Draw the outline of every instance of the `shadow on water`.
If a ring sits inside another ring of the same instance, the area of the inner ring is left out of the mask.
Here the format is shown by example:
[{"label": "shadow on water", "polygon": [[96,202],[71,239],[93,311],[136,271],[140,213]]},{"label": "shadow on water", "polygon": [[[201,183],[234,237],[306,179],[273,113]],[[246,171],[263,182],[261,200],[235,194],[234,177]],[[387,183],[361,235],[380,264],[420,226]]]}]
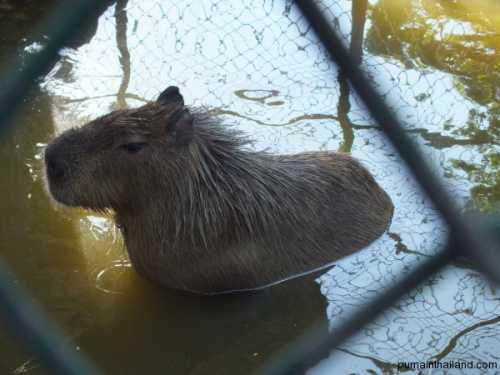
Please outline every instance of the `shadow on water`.
[{"label": "shadow on water", "polygon": [[[350,153],[354,142],[354,136],[353,125],[349,118],[349,112],[351,108],[350,99],[350,87],[346,76],[340,71],[337,78],[340,92],[337,107],[338,121],[341,127],[343,136],[343,140],[338,151]],[[357,65],[361,64],[362,60],[363,51],[362,47],[364,30],[366,20],[367,0],[354,0],[352,3],[352,21],[350,47],[350,53]]]},{"label": "shadow on water", "polygon": [[78,345],[109,373],[139,374],[146,369],[149,373],[196,374],[225,374],[248,373],[258,368],[278,350],[301,334],[313,321],[322,321],[327,330],[326,301],[317,283],[311,278],[305,278],[285,283],[254,294],[241,294],[214,296],[195,296],[157,288],[132,273],[122,286],[127,291],[112,296],[112,308],[106,314],[102,314],[98,324],[78,338]]}]

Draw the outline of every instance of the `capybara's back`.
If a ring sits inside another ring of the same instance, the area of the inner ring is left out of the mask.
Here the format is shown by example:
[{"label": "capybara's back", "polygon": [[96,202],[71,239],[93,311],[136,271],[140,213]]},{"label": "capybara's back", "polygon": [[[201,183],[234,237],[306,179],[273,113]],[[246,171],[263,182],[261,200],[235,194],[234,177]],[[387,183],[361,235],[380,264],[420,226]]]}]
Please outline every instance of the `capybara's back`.
[{"label": "capybara's back", "polygon": [[177,87],[169,87],[159,97],[157,101],[136,109],[116,111],[97,119],[82,127],[62,134],[47,147],[45,158],[49,190],[54,198],[63,204],[101,210],[112,209],[123,234],[132,264],[143,276],[168,287],[202,293],[215,293],[246,289],[256,289],[327,265],[366,246],[382,234],[389,225],[393,211],[391,200],[359,162],[345,154],[330,152],[311,152],[292,155],[275,155],[248,150],[246,139],[223,124],[207,111],[186,108]]}]

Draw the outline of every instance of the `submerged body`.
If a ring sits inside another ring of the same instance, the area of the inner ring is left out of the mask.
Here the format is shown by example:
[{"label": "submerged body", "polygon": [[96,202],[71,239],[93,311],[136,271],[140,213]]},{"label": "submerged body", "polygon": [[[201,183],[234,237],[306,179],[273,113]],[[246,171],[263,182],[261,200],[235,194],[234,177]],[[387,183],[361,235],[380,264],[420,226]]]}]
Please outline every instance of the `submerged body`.
[{"label": "submerged body", "polygon": [[216,293],[233,290],[258,288],[291,276],[313,270],[365,247],[383,233],[392,218],[393,207],[390,199],[361,164],[346,154],[330,152],[312,152],[293,155],[272,155],[247,149],[245,138],[226,127],[206,112],[187,110],[177,88],[170,87],[160,95],[158,101],[133,110],[121,110],[102,117],[78,129],[64,133],[48,146],[46,153],[47,174],[50,192],[56,200],[64,204],[100,210],[111,208],[122,231],[131,261],[136,270],[147,278],[171,288],[204,293]]}]

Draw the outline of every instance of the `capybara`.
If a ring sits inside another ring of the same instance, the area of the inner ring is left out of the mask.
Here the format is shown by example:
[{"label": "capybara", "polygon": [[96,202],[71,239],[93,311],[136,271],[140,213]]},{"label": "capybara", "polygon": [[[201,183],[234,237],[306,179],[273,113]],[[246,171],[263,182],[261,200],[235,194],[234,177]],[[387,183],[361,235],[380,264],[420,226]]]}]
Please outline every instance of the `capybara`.
[{"label": "capybara", "polygon": [[56,201],[69,206],[79,206],[99,211],[113,210],[118,227],[122,230],[131,263],[140,274],[166,287],[207,294],[256,289],[323,267],[370,244],[387,229],[393,214],[393,203],[370,174],[358,161],[343,153],[327,152],[310,152],[291,155],[276,155],[251,149],[247,138],[225,124],[210,111],[186,107],[178,88],[170,85],[155,101],[138,108],[113,111],[81,127],[66,131],[47,146],[45,156],[48,189]]}]

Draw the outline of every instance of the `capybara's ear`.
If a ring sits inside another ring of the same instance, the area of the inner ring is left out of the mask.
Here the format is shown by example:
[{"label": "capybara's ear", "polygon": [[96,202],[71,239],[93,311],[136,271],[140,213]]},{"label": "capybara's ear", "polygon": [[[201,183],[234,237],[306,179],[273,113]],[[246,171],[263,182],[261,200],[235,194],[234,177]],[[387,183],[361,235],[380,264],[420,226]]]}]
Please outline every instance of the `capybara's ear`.
[{"label": "capybara's ear", "polygon": [[188,109],[183,109],[185,110],[180,111],[173,115],[169,122],[170,134],[174,137],[177,144],[182,145],[186,145],[190,143],[193,137],[194,129],[194,118]]},{"label": "capybara's ear", "polygon": [[157,100],[158,103],[163,105],[172,104],[177,104],[184,105],[184,101],[183,97],[180,93],[179,88],[175,86],[170,86],[164,90],[159,96]]}]

